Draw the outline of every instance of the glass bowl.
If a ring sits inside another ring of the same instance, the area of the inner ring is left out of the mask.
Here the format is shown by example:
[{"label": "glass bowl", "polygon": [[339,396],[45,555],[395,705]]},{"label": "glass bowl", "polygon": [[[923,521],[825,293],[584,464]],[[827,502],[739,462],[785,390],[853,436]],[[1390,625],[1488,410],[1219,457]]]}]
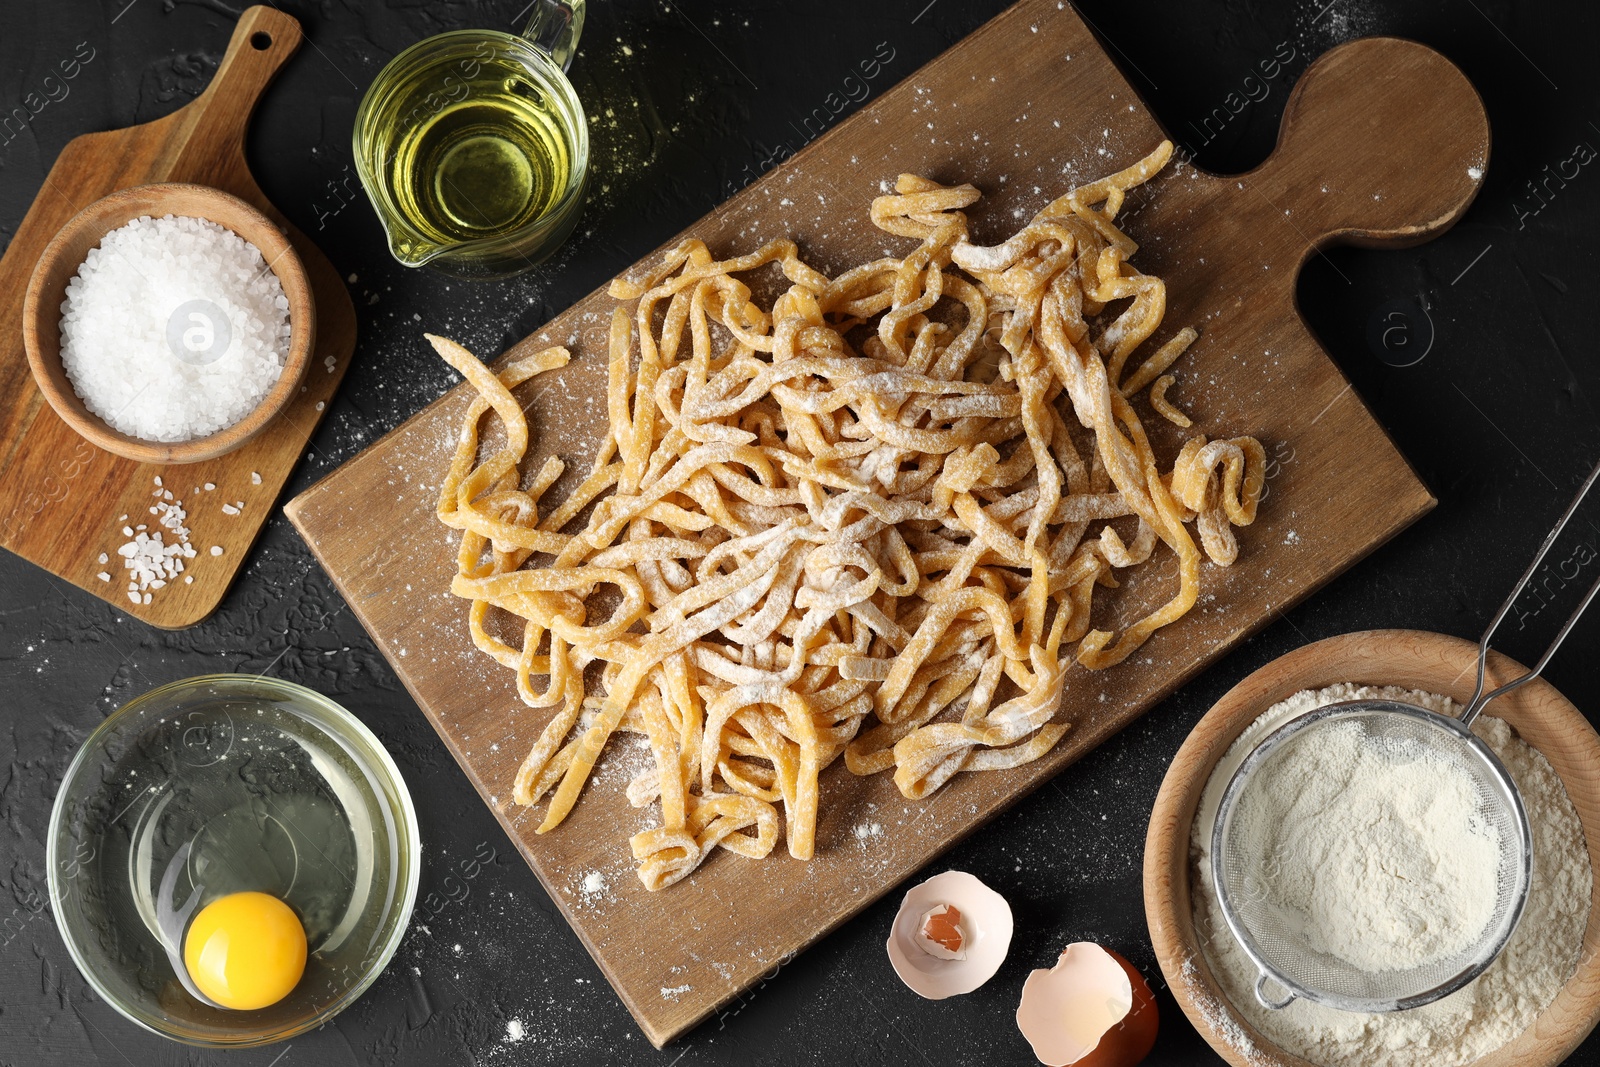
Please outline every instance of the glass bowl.
[{"label": "glass bowl", "polygon": [[[96,992],[128,1019],[165,1037],[207,1047],[243,1047],[281,1041],[320,1025],[354,1001],[381,972],[402,940],[415,900],[421,869],[416,813],[400,773],[379,740],[345,708],[310,689],[268,677],[211,674],[171,683],[126,703],[89,736],[66,772],[52,812],[48,838],[48,880],[55,917],[74,962]],[[181,964],[184,927],[196,910],[225,894],[249,890],[268,892],[291,905],[307,931],[309,954],[304,975],[287,997],[266,1008],[238,1012],[213,1006],[198,997]]]}]

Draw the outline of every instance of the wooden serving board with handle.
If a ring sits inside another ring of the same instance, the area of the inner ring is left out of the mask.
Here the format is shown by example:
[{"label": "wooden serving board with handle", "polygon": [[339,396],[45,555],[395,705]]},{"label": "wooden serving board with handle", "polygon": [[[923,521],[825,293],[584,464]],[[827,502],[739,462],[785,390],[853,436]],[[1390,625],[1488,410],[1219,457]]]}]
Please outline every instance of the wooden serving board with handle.
[{"label": "wooden serving board with handle", "polygon": [[[960,777],[925,802],[904,801],[886,774],[858,780],[838,764],[825,775],[814,861],[716,855],[685,882],[651,895],[634,877],[627,837],[652,823],[654,811],[631,809],[622,794],[627,778],[647,764],[644,747],[615,742],[573,813],[556,832],[535,836],[540,813],[509,804],[512,775],[548,716],[520,705],[511,675],[472,648],[465,605],[446,592],[455,569],[455,535],[434,521],[433,504],[471,394],[461,386],[287,505],[286,510],[650,1038],[659,1045],[681,1034],[1146,710],[1225,651],[1425,513],[1434,501],[1296,313],[1294,282],[1302,261],[1331,240],[1404,246],[1445,230],[1471,203],[1488,153],[1487,119],[1471,84],[1437,53],[1405,41],[1372,38],[1335,49],[1307,70],[1289,101],[1278,151],[1252,174],[1224,178],[1177,166],[1129,200],[1122,217],[1142,247],[1135,261],[1168,282],[1167,330],[1193,323],[1201,338],[1177,365],[1173,397],[1209,435],[1255,434],[1273,457],[1270,492],[1233,568],[1204,567],[1201,603],[1121,666],[1096,674],[1073,666],[1061,713],[1073,729],[1049,756],[1017,770]],[[686,231],[725,256],[792,234],[810,262],[832,273],[910,243],[877,233],[867,220],[869,201],[902,170],[980,186],[987,199],[971,211],[977,238],[997,241],[1067,187],[1135,162],[1164,137],[1156,121],[1070,7],[1030,0],[1012,8]],[[538,378],[522,391],[535,436],[530,472],[553,452],[569,460],[567,486],[586,468],[605,425],[606,336],[612,301],[597,291],[512,349],[516,354],[564,343],[576,357],[566,369]],[[1098,603],[1096,624],[1114,629],[1168,598],[1177,580],[1172,556],[1159,556]],[[1162,463],[1171,462],[1181,435],[1159,418],[1146,415]]]},{"label": "wooden serving board with handle", "polygon": [[[355,309],[339,274],[319,249],[269,202],[252,177],[244,152],[245,129],[264,90],[302,42],[298,20],[271,8],[257,5],[242,14],[213,80],[199,97],[166,117],[127,129],[85,134],[66,144],[0,262],[0,545],[155,626],[175,629],[195,624],[216,609],[241,566],[350,362],[356,335]],[[213,460],[175,466],[138,463],[100,450],[78,435],[45,403],[28,370],[22,331],[23,295],[40,254],[62,225],[90,203],[116,190],[154,182],[193,182],[230,192],[258,208],[288,234],[311,282],[316,308],[316,345],[300,392],[269,427],[241,448]],[[185,572],[194,582],[177,581],[152,592],[150,604],[130,604],[118,546],[129,540],[122,527],[160,529],[150,512],[157,478],[183,503],[195,556]],[[221,506],[242,503],[239,515],[226,514]]]}]

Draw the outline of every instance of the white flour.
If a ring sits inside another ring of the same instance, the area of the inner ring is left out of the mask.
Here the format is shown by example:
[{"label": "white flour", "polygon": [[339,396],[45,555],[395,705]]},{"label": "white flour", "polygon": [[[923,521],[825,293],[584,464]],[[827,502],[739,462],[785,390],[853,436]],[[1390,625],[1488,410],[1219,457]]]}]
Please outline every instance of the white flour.
[{"label": "white flour", "polygon": [[[1534,876],[1524,917],[1504,952],[1477,981],[1436,1003],[1411,1011],[1382,1015],[1345,1013],[1299,1000],[1277,1013],[1259,1007],[1252,993],[1256,971],[1226,927],[1215,902],[1208,847],[1218,801],[1230,775],[1261,736],[1289,718],[1333,701],[1378,698],[1399,699],[1455,715],[1461,710],[1444,697],[1402,690],[1342,685],[1315,692],[1303,692],[1273,707],[1247,729],[1221,760],[1208,783],[1193,826],[1191,848],[1200,892],[1195,894],[1195,931],[1233,1012],[1282,1048],[1327,1067],[1460,1067],[1515,1038],[1554,997],[1577,963],[1590,906],[1591,870],[1577,814],[1550,764],[1498,719],[1482,716],[1474,727],[1505,764],[1521,790],[1533,832]],[[1374,924],[1389,909],[1368,903],[1351,911],[1351,926]],[[1358,953],[1336,923],[1328,926],[1329,943]],[[1316,861],[1309,851],[1304,857],[1287,856],[1284,868],[1306,870]],[[1441,927],[1434,932],[1432,944],[1447,940]],[[1308,840],[1296,849],[1316,847]]]},{"label": "white flour", "polygon": [[1455,762],[1429,752],[1408,763],[1396,763],[1360,722],[1331,723],[1278,751],[1270,776],[1254,778],[1234,823],[1241,854],[1248,857],[1245,878],[1264,888],[1265,902],[1296,917],[1309,946],[1371,973],[1438,963],[1472,950],[1495,913],[1500,834],[1482,816],[1471,773]]}]

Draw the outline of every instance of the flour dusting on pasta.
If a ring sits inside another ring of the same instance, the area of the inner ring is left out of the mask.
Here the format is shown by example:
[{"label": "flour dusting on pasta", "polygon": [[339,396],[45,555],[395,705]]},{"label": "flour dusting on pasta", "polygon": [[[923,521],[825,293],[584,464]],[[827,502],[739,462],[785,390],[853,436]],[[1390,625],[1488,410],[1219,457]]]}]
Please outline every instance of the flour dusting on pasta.
[{"label": "flour dusting on pasta", "polygon": [[[783,836],[796,859],[814,854],[821,772],[841,758],[856,775],[889,771],[906,798],[923,798],[958,773],[1011,769],[1045,755],[1070,728],[1055,717],[1071,659],[1095,670],[1117,664],[1196,603],[1202,557],[1226,566],[1239,554],[1234,528],[1253,522],[1264,479],[1264,452],[1256,439],[1191,437],[1163,470],[1132,399],[1149,389],[1151,409],[1182,428],[1190,419],[1169,400],[1170,368],[1197,336],[1189,327],[1173,331],[1129,369],[1163,323],[1165,284],[1129,264],[1137,245],[1114,224],[1127,192],[1157,174],[1173,151],[1166,142],[1136,165],[1060,197],[1001,245],[972,244],[964,212],[981,194],[906,174],[871,206],[872,223],[916,247],[829,277],[810,267],[788,239],[721,261],[700,240],[683,241],[643,278],[614,282],[607,399],[610,430],[587,477],[554,509],[540,501],[566,468],[555,456],[525,473],[530,426],[511,390],[570,359],[557,347],[489,369],[459,345],[431,336],[435,349],[477,389],[439,499],[438,518],[462,534],[453,593],[467,600],[475,645],[513,671],[526,704],[557,709],[516,776],[514,800],[528,806],[550,797],[541,833],[569,814],[609,737],[621,730],[645,736],[654,761],[627,789],[635,806],[659,805],[660,824],[631,838],[640,878],[653,891],[683,879],[717,847],[759,859]],[[1177,558],[1177,586],[1166,603],[1116,634],[1090,626],[1094,594],[1150,558],[1161,544]],[[780,293],[763,307],[742,275],[781,275]],[[491,610],[521,622],[520,645],[494,635]],[[501,423],[503,445],[479,447],[490,413]],[[593,663],[604,695],[586,696],[585,671]]]}]

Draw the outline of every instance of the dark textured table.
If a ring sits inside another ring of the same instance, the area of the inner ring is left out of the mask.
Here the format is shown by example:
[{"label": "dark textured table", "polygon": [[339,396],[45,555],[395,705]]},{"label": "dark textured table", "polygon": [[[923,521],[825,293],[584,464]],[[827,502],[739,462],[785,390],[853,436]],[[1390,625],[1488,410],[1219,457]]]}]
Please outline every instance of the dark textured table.
[{"label": "dark textured table", "polygon": [[[1081,10],[1175,137],[1212,170],[1243,171],[1268,153],[1292,78],[1327,47],[1356,36],[1393,33],[1429,43],[1460,65],[1485,97],[1495,141],[1485,190],[1464,220],[1442,239],[1405,252],[1331,251],[1306,266],[1298,293],[1314,329],[1440,500],[1440,508],[931,868],[970,869],[1010,898],[1018,923],[1009,961],[981,991],[942,1003],[920,1001],[892,976],[882,946],[899,894],[888,897],[671,1048],[652,1050],[282,515],[275,515],[221,611],[188,632],[159,633],[7,554],[0,565],[0,1064],[153,1064],[917,1064],[1034,1062],[1011,1020],[1022,978],[1072,940],[1091,938],[1121,948],[1161,989],[1143,918],[1139,870],[1147,815],[1168,760],[1207,706],[1251,670],[1310,639],[1387,625],[1475,636],[1600,451],[1596,233],[1600,233],[1598,8],[1505,0],[1320,0],[1122,4],[1084,0]],[[211,671],[267,672],[330,693],[366,721],[395,755],[417,799],[425,846],[420,905],[396,958],[368,994],[327,1027],[281,1046],[225,1055],[184,1048],[140,1031],[94,997],[67,957],[47,907],[43,836],[53,795],[75,747],[110,709],[160,683]],[[524,335],[850,112],[1000,11],[999,0],[814,0],[806,4],[596,0],[572,77],[593,116],[595,182],[579,231],[553,262],[515,281],[468,285],[395,265],[353,174],[348,141],[359,95],[390,55],[435,31],[481,25],[512,29],[525,0],[282,0],[310,37],[262,102],[248,149],[262,188],[346,273],[362,319],[355,364],[288,492],[302,490],[442,392],[452,377],[420,339],[424,327],[454,336],[486,356]],[[216,67],[238,11],[226,0],[5,0],[0,42],[0,111],[26,110],[0,127],[0,248],[8,241],[61,147],[75,134],[151,120],[194,97]],[[1600,709],[1600,616],[1581,624],[1549,676],[1582,709]],[[1512,622],[1508,651],[1527,658],[1576,595],[1550,581],[1548,603],[1529,596]],[[1218,1063],[1161,988],[1163,1032],[1150,1064]],[[1600,501],[1566,543],[1600,544]],[[873,81],[847,80],[870,57],[882,65]],[[1600,1037],[1569,1062],[1600,1065]],[[1267,81],[1259,64],[1276,56],[1284,70]],[[75,57],[76,78],[51,77]]]}]

